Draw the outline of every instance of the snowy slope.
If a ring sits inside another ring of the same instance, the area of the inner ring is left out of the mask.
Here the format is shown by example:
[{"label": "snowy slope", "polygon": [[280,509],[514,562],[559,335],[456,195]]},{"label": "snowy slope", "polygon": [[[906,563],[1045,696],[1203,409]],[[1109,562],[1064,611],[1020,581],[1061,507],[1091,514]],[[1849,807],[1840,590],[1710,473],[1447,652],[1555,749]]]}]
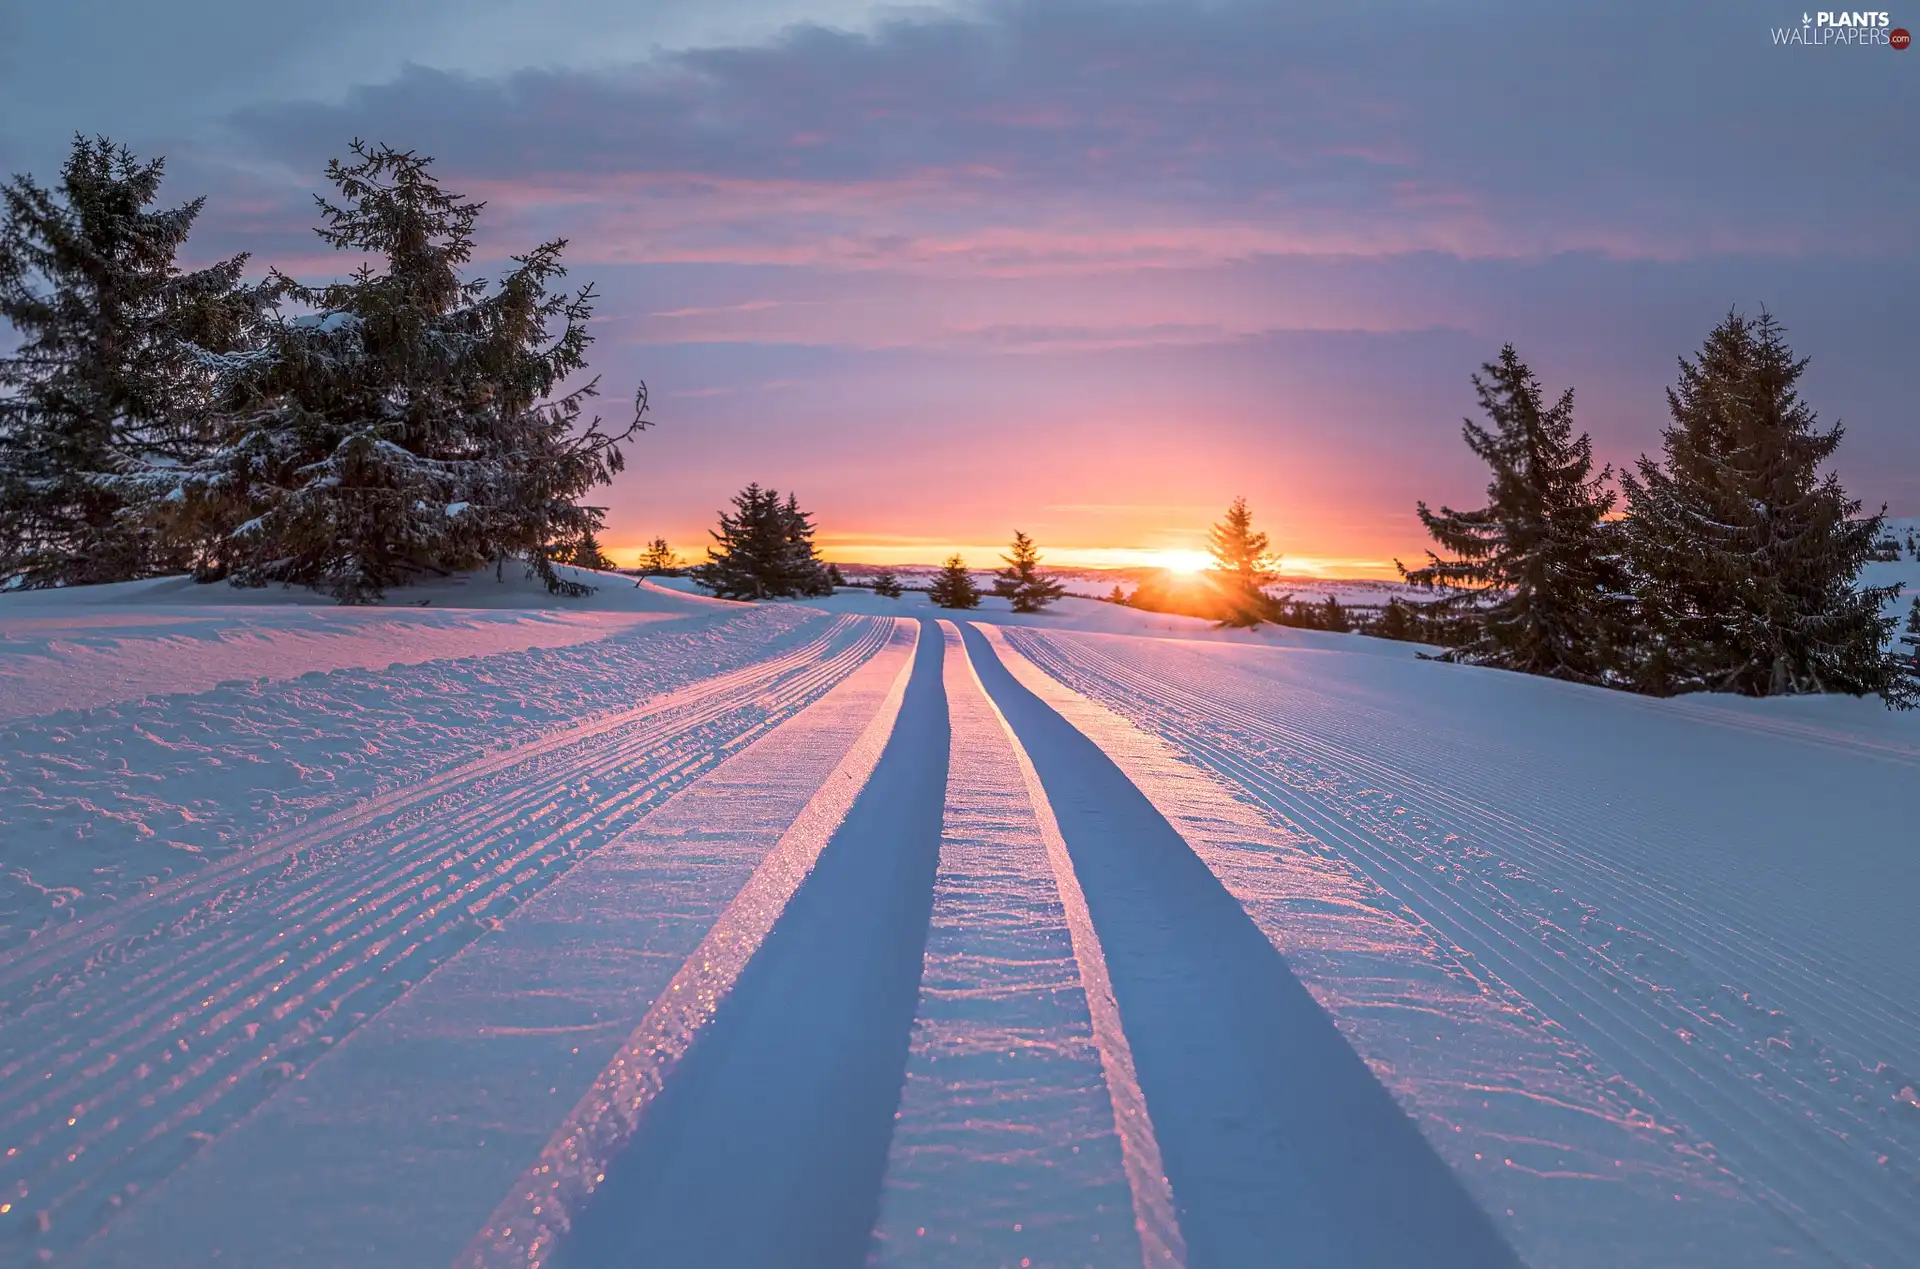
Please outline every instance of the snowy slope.
[{"label": "snowy slope", "polygon": [[1920,718],[1849,699],[1658,701],[1416,659],[1409,645],[1302,630],[1236,631],[1084,600],[1022,618],[996,600],[967,615],[850,590],[815,604],[734,605],[615,580],[580,604],[490,591],[491,578],[460,583],[460,609],[209,603],[200,592],[1,597],[2,670],[93,655],[105,696],[26,703],[0,732],[0,1264],[525,1265],[1270,1265],[1277,1246],[1316,1266],[1903,1265],[1920,1239],[1920,938],[1910,915],[1920,871],[1905,810],[1920,772]]},{"label": "snowy slope", "polygon": [[[1445,958],[1561,1036],[1613,1084],[1612,1113],[1595,1102],[1589,1123],[1638,1122],[1670,1139],[1672,1171],[1610,1177],[1605,1188],[1639,1185],[1651,1201],[1671,1187],[1681,1206],[1649,1201],[1616,1235],[1654,1238],[1625,1258],[1634,1263],[1749,1263],[1761,1249],[1731,1255],[1733,1232],[1767,1229],[1758,1209],[1700,1240],[1714,1206],[1712,1171],[1783,1220],[1770,1231],[1782,1254],[1831,1255],[1849,1264],[1899,1264],[1920,1242],[1920,1105],[1913,1100],[1920,1035],[1920,938],[1909,904],[1920,870],[1898,807],[1920,772],[1920,720],[1847,699],[1790,714],[1658,701],[1465,667],[1324,658],[1015,631],[1010,643],[1073,688],[1174,745],[1205,770],[1419,925]],[[1460,1090],[1485,1086],[1465,1046],[1435,1054],[1386,1043],[1370,1056],[1401,1078],[1409,1101],[1430,1108],[1440,1140],[1474,1126],[1459,1124]],[[1605,1168],[1588,1131],[1558,1136],[1538,1117],[1489,1177],[1482,1158],[1452,1160],[1493,1194],[1514,1190],[1505,1168],[1558,1177],[1564,1191]],[[1561,1212],[1515,1231],[1556,1264],[1579,1256]],[[1348,1020],[1364,1053],[1378,1017],[1360,1009]],[[1339,1017],[1338,980],[1328,981],[1327,1001]]]},{"label": "snowy slope", "polygon": [[157,694],[200,691],[241,680],[284,680],[309,672],[365,668],[578,644],[650,622],[717,616],[729,606],[723,601],[643,587],[620,575],[562,570],[600,587],[596,594],[576,600],[552,596],[514,571],[502,582],[487,573],[459,576],[395,590],[384,606],[343,608],[308,590],[281,587],[245,591],[224,585],[197,585],[183,578],[0,595],[0,721],[70,709],[87,709]]}]

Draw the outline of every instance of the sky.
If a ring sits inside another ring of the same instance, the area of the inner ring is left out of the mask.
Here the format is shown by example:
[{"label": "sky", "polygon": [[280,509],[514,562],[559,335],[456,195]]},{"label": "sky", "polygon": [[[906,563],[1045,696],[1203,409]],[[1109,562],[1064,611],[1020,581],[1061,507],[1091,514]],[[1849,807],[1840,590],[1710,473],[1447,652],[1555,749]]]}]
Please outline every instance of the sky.
[{"label": "sky", "polygon": [[[930,563],[957,549],[984,566],[1018,527],[1056,564],[1129,564],[1184,559],[1233,497],[1245,495],[1290,572],[1381,576],[1425,550],[1415,501],[1481,506],[1486,477],[1459,439],[1475,369],[1511,340],[1551,391],[1576,389],[1576,423],[1614,465],[1657,449],[1675,365],[1729,309],[1773,311],[1810,364],[1802,386],[1823,420],[1847,427],[1837,470],[1868,508],[1920,515],[1920,158],[1920,49],[1777,41],[1805,12],[1775,0],[1559,5],[1422,0],[1295,5],[1217,0],[1024,0],[911,8],[829,0],[349,0],[317,7],[238,0],[0,0],[0,170],[52,178],[73,132],[102,133],[168,160],[168,199],[209,198],[188,250],[196,262],[239,252],[312,280],[348,270],[311,233],[323,165],[357,136],[431,154],[446,187],[483,200],[480,274],[547,237],[566,236],[572,279],[600,292],[592,357],[612,415],[644,380],[654,419],[604,500],[616,559],[659,535],[696,557],[728,496],[751,479],[800,494],[830,559]],[[1920,6],[1889,21],[1920,28]]]}]

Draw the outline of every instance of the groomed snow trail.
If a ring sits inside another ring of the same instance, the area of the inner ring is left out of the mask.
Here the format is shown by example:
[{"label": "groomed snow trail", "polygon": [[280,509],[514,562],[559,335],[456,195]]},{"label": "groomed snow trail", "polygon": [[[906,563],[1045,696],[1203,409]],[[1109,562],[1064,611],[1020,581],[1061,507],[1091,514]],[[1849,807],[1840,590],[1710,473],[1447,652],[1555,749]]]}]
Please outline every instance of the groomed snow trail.
[{"label": "groomed snow trail", "polygon": [[[914,1037],[892,1141],[870,1263],[876,1269],[1011,1269],[1015,1266],[1140,1266],[1166,1266],[1179,1264],[1182,1251],[1163,1172],[1106,978],[1103,956],[1037,779],[983,690],[952,624],[942,621],[951,744],[944,824]],[[1120,1102],[1127,1136],[1116,1130],[1115,1102]],[[1147,1190],[1136,1202],[1130,1183]],[[1134,1227],[1140,1210],[1146,1238]]]},{"label": "groomed snow trail", "polygon": [[[479,1260],[476,1250],[520,1266],[536,1258],[586,1201],[637,1112],[724,994],[866,780],[892,728],[910,663],[914,627],[901,622],[888,646],[784,725],[758,739],[580,864],[341,1043],[83,1250],[88,1266],[233,1263],[288,1269],[399,1269]],[[512,1232],[468,1249],[482,1223]]]},{"label": "groomed snow trail", "polygon": [[1255,1265],[1275,1260],[1326,1267],[1413,1264],[1481,1269],[1520,1263],[1477,1204],[1292,973],[1273,945],[1164,817],[1101,749],[1007,671],[983,633],[970,625],[963,634],[983,685],[1028,753],[1053,807],[1100,940],[1194,1266]]},{"label": "groomed snow trail", "polygon": [[977,1269],[1317,1269],[1920,1264],[1919,936],[1910,918],[1920,856],[1861,840],[1920,776],[1916,733],[1799,709],[1752,716],[1725,702],[1656,702],[1401,658],[729,605],[570,646],[221,687],[0,726],[0,1100],[0,1264],[508,1269]]},{"label": "groomed snow trail", "polygon": [[946,789],[949,736],[941,638],[932,623],[924,623],[897,721],[871,776],[756,954],[664,1086],[647,1104],[627,1149],[611,1161],[593,1202],[579,1214],[553,1263],[582,1269],[847,1266],[861,1263],[871,1237],[918,997]]},{"label": "groomed snow trail", "polygon": [[[817,637],[833,619],[814,610],[718,604],[714,614],[625,632],[574,646],[357,669],[307,670],[291,681],[228,681],[211,690],[157,694],[93,710],[67,710],[0,725],[0,949],[16,946],[38,929],[66,924],[252,849],[265,832],[333,812],[357,799],[405,788],[464,760],[539,740],[554,731],[643,703],[676,688],[794,650]],[[417,650],[396,642],[387,659],[408,657]]]},{"label": "groomed snow trail", "polygon": [[[1913,863],[1854,837],[1843,852],[1818,846],[1838,812],[1897,799],[1912,788],[1916,756],[1895,746],[1837,745],[1814,730],[1770,721],[1745,731],[1728,711],[1644,702],[1506,675],[1421,666],[1371,668],[1365,682],[1344,679],[1340,663],[1022,630],[1008,639],[1050,674],[1172,744],[1377,888],[1492,988],[1516,995],[1587,1054],[1627,1101],[1758,1201],[1744,1236],[1761,1244],[1746,1252],[1709,1244],[1692,1263],[1750,1263],[1763,1257],[1872,1266],[1910,1265],[1920,1244],[1920,1113],[1913,1102],[1920,1016],[1898,1002],[1898,976],[1912,971],[1911,921],[1881,912]],[[1676,1183],[1677,1206],[1643,1224],[1683,1244],[1723,1224],[1718,1195]],[[1853,940],[1887,949],[1879,964],[1862,964],[1837,948],[1837,925],[1851,915],[1873,917]],[[1511,735],[1503,719],[1537,719],[1526,735]],[[1564,709],[1577,727],[1542,726]]]},{"label": "groomed snow trail", "polygon": [[841,618],[821,625],[796,647],[635,706],[556,729],[259,842],[200,873],[35,940],[0,962],[0,996],[10,1012],[0,1047],[0,1191],[14,1210],[38,1213],[29,1247],[52,1252],[74,1245],[433,969],[690,780],[804,708],[869,659],[887,640],[890,623]]}]

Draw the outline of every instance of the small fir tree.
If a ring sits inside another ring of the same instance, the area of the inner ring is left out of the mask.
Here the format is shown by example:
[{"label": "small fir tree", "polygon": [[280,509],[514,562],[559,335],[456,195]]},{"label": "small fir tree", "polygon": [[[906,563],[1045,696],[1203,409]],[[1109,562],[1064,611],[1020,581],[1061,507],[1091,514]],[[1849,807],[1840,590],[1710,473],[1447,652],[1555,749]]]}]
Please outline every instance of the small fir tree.
[{"label": "small fir tree", "polygon": [[873,577],[872,587],[876,595],[883,597],[897,599],[903,594],[903,588],[896,574],[890,570],[883,570]]},{"label": "small fir tree", "polygon": [[1614,501],[1606,486],[1612,469],[1593,470],[1590,438],[1573,432],[1573,393],[1570,388],[1549,406],[1540,384],[1510,344],[1472,380],[1489,426],[1465,419],[1462,431],[1469,448],[1491,468],[1487,506],[1469,512],[1418,504],[1419,518],[1449,558],[1429,552],[1426,567],[1399,570],[1410,583],[1460,592],[1447,601],[1451,615],[1476,621],[1478,636],[1446,655],[1451,659],[1585,682],[1599,682],[1609,665],[1608,648],[1624,618],[1616,555],[1605,523]]},{"label": "small fir tree", "polygon": [[1108,597],[1108,602],[1119,605],[1125,605],[1128,601],[1127,592],[1117,583]]},{"label": "small fir tree", "polygon": [[1400,598],[1391,597],[1370,632],[1380,638],[1403,641],[1415,641],[1420,638],[1418,618],[1413,611],[1413,606]]},{"label": "small fir tree", "polygon": [[1334,595],[1326,596],[1319,615],[1319,628],[1329,631],[1345,633],[1351,631],[1353,627],[1348,610],[1341,605]]},{"label": "small fir tree", "polygon": [[567,562],[576,567],[596,571],[611,571],[615,566],[613,562],[602,550],[595,531],[589,529],[576,547]]},{"label": "small fir tree", "polygon": [[732,499],[734,512],[721,511],[719,527],[711,532],[715,544],[708,548],[708,561],[692,570],[694,580],[721,598],[761,600],[793,592],[781,589],[786,583],[785,557],[788,549],[786,526],[776,491],[751,483]]},{"label": "small fir tree", "polygon": [[1271,581],[1277,560],[1269,554],[1269,536],[1252,528],[1252,516],[1244,497],[1235,497],[1223,521],[1211,527],[1208,547],[1215,562],[1210,574],[1219,598],[1221,625],[1245,627],[1256,626],[1274,612],[1263,588]]},{"label": "small fir tree", "polygon": [[1733,312],[1711,332],[1696,358],[1681,358],[1679,382],[1668,394],[1672,425],[1663,433],[1663,460],[1643,457],[1623,480],[1630,509],[1625,536],[1642,618],[1641,681],[1650,691],[1712,689],[1754,695],[1808,692],[1879,693],[1891,706],[1911,703],[1914,687],[1887,644],[1895,620],[1880,615],[1899,587],[1862,587],[1858,576],[1882,530],[1883,516],[1861,517],[1834,474],[1822,474],[1844,435],[1839,425],[1824,431],[1796,388],[1807,362],[1792,355],[1780,324],[1765,311],[1753,321]]},{"label": "small fir tree", "polygon": [[19,340],[15,355],[0,358],[0,584],[36,587],[114,581],[187,567],[187,549],[128,518],[125,473],[146,463],[177,463],[195,456],[208,403],[209,377],[192,349],[226,353],[244,344],[259,320],[266,293],[240,285],[245,255],[194,272],[181,272],[175,259],[205,201],[197,199],[171,209],[155,209],[165,162],[144,162],[104,138],[76,137],[57,186],[50,191],[23,174],[0,186],[0,314]]},{"label": "small fir tree", "polygon": [[1015,613],[1039,613],[1064,593],[1064,586],[1040,573],[1038,567],[1040,557],[1036,545],[1024,532],[1016,531],[1009,553],[1001,556],[1006,566],[996,572],[993,590],[997,596],[1008,599]]},{"label": "small fir tree", "polygon": [[828,563],[826,567],[825,577],[829,588],[838,588],[845,587],[847,583],[836,564]]},{"label": "small fir tree", "polygon": [[801,510],[793,494],[783,503],[777,491],[752,483],[733,499],[734,513],[721,512],[720,528],[711,532],[716,544],[708,549],[709,561],[691,571],[697,582],[722,598],[754,600],[830,594],[826,568],[819,560],[812,544],[813,529],[809,515]]},{"label": "small fir tree", "polygon": [[592,588],[558,577],[552,564],[571,557],[604,513],[577,500],[623,467],[620,445],[646,426],[644,386],[627,425],[609,434],[583,413],[598,381],[553,395],[584,368],[593,291],[555,292],[564,240],[549,241],[520,257],[498,285],[460,275],[471,259],[481,206],[440,189],[425,156],[354,142],[351,160],[328,164],[337,202],[318,196],[321,238],[337,249],[372,258],[345,281],[312,288],[275,273],[275,294],[308,312],[269,324],[262,349],[244,355],[206,358],[222,402],[210,453],[180,468],[151,465],[137,479],[147,521],[176,536],[217,543],[209,573],[227,569],[235,585],[297,584],[326,589],[343,603],[368,602],[420,573],[468,569],[517,557],[554,593],[581,594]]},{"label": "small fir tree", "polygon": [[797,495],[790,493],[781,510],[781,519],[784,527],[785,549],[782,555],[781,584],[780,595],[823,596],[833,593],[827,564],[820,560],[813,539],[815,531],[810,513],[802,511],[797,501]]},{"label": "small fir tree", "polygon": [[672,550],[664,537],[657,537],[648,543],[640,558],[638,566],[643,573],[649,575],[659,575],[681,567],[681,559]]},{"label": "small fir tree", "polygon": [[929,587],[928,592],[931,602],[940,607],[951,609],[973,609],[979,607],[980,593],[962,557],[956,554],[948,559]]}]

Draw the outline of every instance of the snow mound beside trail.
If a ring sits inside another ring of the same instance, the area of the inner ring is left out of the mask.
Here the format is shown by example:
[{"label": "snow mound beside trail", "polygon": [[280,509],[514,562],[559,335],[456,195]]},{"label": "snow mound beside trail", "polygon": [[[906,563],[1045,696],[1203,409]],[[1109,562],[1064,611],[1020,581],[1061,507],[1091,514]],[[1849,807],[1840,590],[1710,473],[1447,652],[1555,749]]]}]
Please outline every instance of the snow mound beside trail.
[{"label": "snow mound beside trail", "polygon": [[382,605],[341,607],[316,591],[278,586],[249,590],[176,578],[0,595],[0,720],[40,716],[63,710],[96,708],[155,695],[203,691],[238,681],[282,681],[315,671],[386,668],[391,665],[570,646],[661,621],[710,619],[741,609],[736,604],[635,582],[626,576],[563,568],[562,575],[597,587],[584,597],[553,596],[516,566],[498,580],[490,571],[461,574],[391,591]]}]

